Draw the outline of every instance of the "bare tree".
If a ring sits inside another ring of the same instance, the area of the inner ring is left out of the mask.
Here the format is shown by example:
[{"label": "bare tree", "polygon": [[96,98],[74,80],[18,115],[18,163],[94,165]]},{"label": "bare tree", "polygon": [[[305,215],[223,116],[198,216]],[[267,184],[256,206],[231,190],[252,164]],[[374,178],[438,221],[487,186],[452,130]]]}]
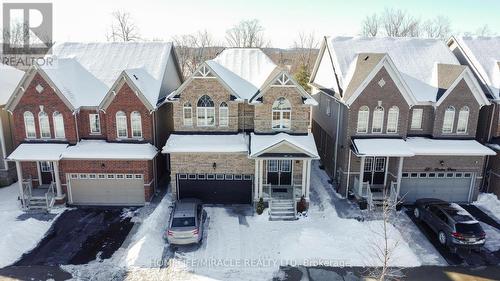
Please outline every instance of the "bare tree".
[{"label": "bare tree", "polygon": [[171,38],[176,47],[177,56],[180,64],[181,70],[186,77],[192,74],[199,66],[204,61],[214,58],[216,55],[222,48],[217,46],[218,45],[213,38],[213,36],[208,31],[205,30],[199,31],[193,34],[187,34],[177,35]]},{"label": "bare tree", "polygon": [[114,42],[121,41],[125,42],[132,41],[136,41],[140,39],[140,36],[138,28],[135,24],[130,14],[131,13],[120,11],[114,11],[112,14],[113,20],[110,32],[107,36],[108,41],[112,41]]},{"label": "bare tree", "polygon": [[264,28],[256,18],[252,20],[244,20],[240,22],[231,28],[226,31],[226,40],[228,45],[232,47],[249,47],[247,48],[255,47],[259,48],[264,47],[268,47],[269,43],[265,40],[264,35]]},{"label": "bare tree", "polygon": [[302,66],[309,70],[313,65],[316,54],[316,49],[318,48],[319,44],[318,40],[313,32],[310,33],[300,32],[298,36],[294,41],[293,48],[298,52],[295,65],[298,67]]},{"label": "bare tree", "polygon": [[366,16],[363,21],[362,24],[362,29],[361,33],[363,36],[370,37],[375,37],[379,34],[380,24],[380,20],[378,15],[377,14],[373,14],[370,16]]},{"label": "bare tree", "polygon": [[474,35],[480,36],[484,36],[486,37],[490,36],[494,36],[496,33],[491,30],[489,26],[489,25],[486,24],[476,29],[476,32],[475,30]]},{"label": "bare tree", "polygon": [[446,40],[450,37],[451,33],[451,26],[450,21],[447,17],[441,16],[437,16],[436,18],[429,20],[425,21],[422,27],[422,30],[426,37],[430,38],[434,38]]},{"label": "bare tree", "polygon": [[418,37],[420,32],[420,20],[415,18],[409,14],[405,11],[400,9],[390,9],[386,8],[383,13],[381,17],[381,25],[385,32],[386,36],[393,37]]}]

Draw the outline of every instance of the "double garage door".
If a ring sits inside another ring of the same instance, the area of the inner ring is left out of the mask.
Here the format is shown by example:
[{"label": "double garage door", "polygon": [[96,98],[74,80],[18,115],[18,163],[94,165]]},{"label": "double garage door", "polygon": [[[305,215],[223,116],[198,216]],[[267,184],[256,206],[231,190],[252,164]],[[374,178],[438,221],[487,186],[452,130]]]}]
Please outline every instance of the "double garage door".
[{"label": "double garage door", "polygon": [[437,173],[432,172],[428,173],[403,173],[403,176],[401,180],[400,195],[406,203],[414,203],[417,199],[426,198],[435,198],[451,202],[469,202],[471,187],[474,175],[473,173],[461,172],[449,172]]},{"label": "double garage door", "polygon": [[232,174],[177,174],[178,198],[181,200],[187,198],[195,198],[200,199],[203,203],[212,204],[250,204],[252,200],[252,185],[253,179],[252,175]]},{"label": "double garage door", "polygon": [[68,177],[68,186],[69,200],[71,204],[80,205],[104,205],[127,206],[144,205],[145,201],[143,174],[70,174]]}]

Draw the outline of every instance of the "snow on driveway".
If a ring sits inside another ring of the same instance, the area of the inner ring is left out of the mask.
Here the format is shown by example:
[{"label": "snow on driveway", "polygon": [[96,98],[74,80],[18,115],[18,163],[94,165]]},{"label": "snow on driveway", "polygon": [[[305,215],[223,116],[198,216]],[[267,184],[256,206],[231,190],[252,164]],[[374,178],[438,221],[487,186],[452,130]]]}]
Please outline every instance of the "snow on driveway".
[{"label": "snow on driveway", "polygon": [[[9,186],[0,188],[0,224],[5,231],[2,231],[0,242],[0,268],[7,266],[13,263],[21,257],[23,253],[27,252],[34,248],[43,237],[57,217],[55,216],[47,221],[38,220],[34,218],[28,218],[21,221],[17,218],[25,213],[20,209],[20,205],[18,199],[19,191],[17,182]],[[58,214],[62,213],[65,209],[53,209],[50,213]]]},{"label": "snow on driveway", "polygon": [[496,219],[496,221],[500,223],[500,201],[495,194],[489,193],[480,193],[478,197],[477,201],[473,202],[473,204],[482,210],[491,217]]}]

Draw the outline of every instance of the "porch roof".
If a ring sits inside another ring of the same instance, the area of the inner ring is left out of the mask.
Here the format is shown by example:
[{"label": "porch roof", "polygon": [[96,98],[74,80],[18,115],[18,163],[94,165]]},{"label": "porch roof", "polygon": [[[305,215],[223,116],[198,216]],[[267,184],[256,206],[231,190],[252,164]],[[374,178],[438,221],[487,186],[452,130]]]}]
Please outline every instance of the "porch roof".
[{"label": "porch roof", "polygon": [[415,154],[408,145],[403,139],[379,138],[371,138],[369,139],[354,139],[354,148],[357,155],[364,156],[375,156],[398,157],[410,157],[415,155]]},{"label": "porch roof", "polygon": [[18,146],[7,158],[7,160],[18,161],[56,161],[60,160],[63,153],[67,149],[68,144],[41,143],[40,143],[23,143]]},{"label": "porch roof", "polygon": [[162,150],[162,153],[234,153],[241,152],[248,153],[248,143],[245,134],[239,133],[241,134],[234,134],[230,135],[226,134],[216,135],[204,134],[206,135],[195,135],[193,134],[189,135],[171,134]]},{"label": "porch roof", "polygon": [[314,139],[313,134],[301,135],[290,135],[285,133],[281,133],[273,135],[257,135],[253,133],[251,135],[251,150],[250,157],[256,157],[266,152],[270,152],[274,148],[279,146],[282,144],[287,144],[296,150],[294,151],[287,151],[293,153],[298,152],[306,154],[309,157],[317,159],[319,156]]},{"label": "porch roof", "polygon": [[149,143],[110,143],[103,140],[82,140],[76,144],[78,145],[68,147],[65,151],[62,156],[63,159],[96,159],[125,160],[150,160],[154,158],[158,152],[156,148]]},{"label": "porch roof", "polygon": [[462,156],[477,156],[496,155],[496,152],[474,140],[462,140],[440,139],[432,139],[420,137],[411,137],[407,139],[407,143],[412,151],[414,151],[415,155],[439,155]]}]

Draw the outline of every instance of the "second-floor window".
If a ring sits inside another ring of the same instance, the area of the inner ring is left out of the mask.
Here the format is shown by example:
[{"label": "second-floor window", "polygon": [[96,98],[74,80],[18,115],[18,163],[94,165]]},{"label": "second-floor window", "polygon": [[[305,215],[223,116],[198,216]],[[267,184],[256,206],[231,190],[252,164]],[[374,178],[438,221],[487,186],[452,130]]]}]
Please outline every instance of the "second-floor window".
[{"label": "second-floor window", "polygon": [[451,133],[453,132],[455,113],[455,109],[453,106],[449,106],[445,111],[443,120],[442,133]]},{"label": "second-floor window", "polygon": [[117,137],[120,138],[126,138],[128,137],[127,122],[127,118],[126,114],[122,111],[118,111],[116,114],[116,119]]},{"label": "second-floor window", "polygon": [[100,119],[99,114],[89,114],[90,129],[90,133],[93,134],[100,134],[101,132],[100,123]]},{"label": "second-floor window", "polygon": [[382,133],[383,129],[384,115],[384,108],[380,106],[377,106],[374,111],[373,113],[372,128],[372,133]]},{"label": "second-floor window", "polygon": [[141,116],[139,112],[135,111],[131,113],[131,121],[132,137],[135,138],[142,138],[142,125]]},{"label": "second-floor window", "polygon": [[369,113],[370,110],[369,110],[368,106],[361,106],[358,112],[357,129],[357,133],[368,133]]},{"label": "second-floor window", "polygon": [[51,138],[50,127],[49,118],[47,113],[43,111],[41,111],[38,116],[39,118],[39,123],[41,138]]},{"label": "second-floor window", "polygon": [[272,109],[272,128],[278,130],[286,130],[291,128],[291,105],[289,101],[283,97],[279,97],[273,104]]},{"label": "second-floor window", "polygon": [[467,131],[469,116],[469,108],[466,106],[464,106],[459,112],[457,126],[457,133],[460,134],[465,134]]},{"label": "second-floor window", "polygon": [[65,132],[63,115],[59,112],[58,113],[57,111],[53,113],[53,118],[54,132],[55,138],[65,138]]},{"label": "second-floor window", "polygon": [[399,117],[399,108],[396,106],[394,106],[390,108],[388,112],[387,123],[387,133],[397,133]]},{"label": "second-floor window", "polygon": [[411,129],[415,130],[422,129],[422,125],[423,109],[421,108],[416,108],[412,110]]},{"label": "second-floor window", "polygon": [[183,105],[183,124],[186,126],[191,126],[193,125],[192,114],[192,108],[191,103],[188,102]]},{"label": "second-floor window", "polygon": [[212,100],[209,96],[205,95],[204,95],[198,100],[197,107],[197,125],[201,127],[214,126],[215,124],[215,109],[214,104]]},{"label": "second-floor window", "polygon": [[227,103],[223,102],[222,102],[219,107],[219,126],[223,127],[227,127],[229,124],[229,111]]},{"label": "second-floor window", "polygon": [[36,138],[36,134],[35,121],[33,113],[27,111],[23,113],[25,129],[26,134],[26,138],[30,139],[32,138]]}]

